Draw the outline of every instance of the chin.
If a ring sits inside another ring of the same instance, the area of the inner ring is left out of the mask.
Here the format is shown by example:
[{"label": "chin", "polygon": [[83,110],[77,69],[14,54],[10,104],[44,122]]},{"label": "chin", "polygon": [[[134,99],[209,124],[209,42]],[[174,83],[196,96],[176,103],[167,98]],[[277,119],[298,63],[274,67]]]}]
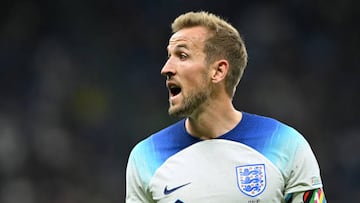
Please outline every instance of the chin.
[{"label": "chin", "polygon": [[183,108],[179,107],[175,108],[174,107],[170,107],[168,111],[168,114],[171,116],[183,118],[181,117],[187,117],[191,115],[192,114],[192,110],[191,112],[190,109]]},{"label": "chin", "polygon": [[170,107],[168,111],[168,113],[170,116],[179,117],[184,117],[187,116],[183,114],[185,113],[181,111],[182,110],[177,108],[171,107]]}]

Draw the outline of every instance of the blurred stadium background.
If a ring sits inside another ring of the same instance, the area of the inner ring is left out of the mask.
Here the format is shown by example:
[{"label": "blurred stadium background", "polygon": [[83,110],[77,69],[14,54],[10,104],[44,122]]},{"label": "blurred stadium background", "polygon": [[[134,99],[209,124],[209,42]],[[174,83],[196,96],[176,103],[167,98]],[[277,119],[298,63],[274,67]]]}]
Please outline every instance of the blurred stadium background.
[{"label": "blurred stadium background", "polygon": [[128,154],[135,143],[176,120],[167,116],[167,91],[160,70],[166,59],[166,47],[170,32],[170,24],[177,15],[189,10],[207,10],[225,17],[240,31],[246,42],[249,55],[249,63],[234,100],[235,105],[241,110],[274,117],[297,128],[310,142],[320,164],[328,202],[360,202],[360,171],[359,80],[359,7],[357,2],[350,0],[328,1],[324,0],[310,1],[293,0],[287,1],[185,0],[159,1],[137,0],[132,1],[108,0],[56,0],[52,1],[36,0],[2,0],[0,5],[0,203],[107,203],[124,202],[125,192],[125,170]]}]

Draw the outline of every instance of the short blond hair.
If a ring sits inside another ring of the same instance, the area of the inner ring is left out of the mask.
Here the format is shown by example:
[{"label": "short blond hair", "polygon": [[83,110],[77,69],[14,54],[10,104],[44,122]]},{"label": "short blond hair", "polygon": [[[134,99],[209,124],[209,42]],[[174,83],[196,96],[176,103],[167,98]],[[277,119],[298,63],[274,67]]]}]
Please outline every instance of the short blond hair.
[{"label": "short blond hair", "polygon": [[245,45],[239,33],[232,25],[222,18],[214,14],[204,11],[200,11],[198,12],[189,12],[181,15],[176,18],[171,25],[172,31],[174,33],[184,28],[199,26],[205,27],[210,32],[209,38],[207,39],[203,50],[206,55],[206,59],[208,63],[211,63],[224,57],[229,63],[230,67],[225,83],[227,92],[230,97],[234,96],[238,83],[239,83],[245,69],[247,62],[247,53]]}]

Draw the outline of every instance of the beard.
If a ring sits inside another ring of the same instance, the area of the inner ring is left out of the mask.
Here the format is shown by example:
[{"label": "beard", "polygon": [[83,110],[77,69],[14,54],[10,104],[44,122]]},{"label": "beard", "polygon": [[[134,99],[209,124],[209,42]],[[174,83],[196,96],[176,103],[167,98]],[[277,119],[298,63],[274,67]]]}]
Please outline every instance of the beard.
[{"label": "beard", "polygon": [[168,112],[170,116],[183,117],[189,116],[203,104],[210,97],[211,93],[211,86],[210,82],[205,83],[205,79],[204,82],[198,83],[202,85],[195,89],[192,89],[192,91],[190,91],[185,96],[183,93],[183,99],[181,103],[178,107],[172,107],[170,103],[170,106]]}]

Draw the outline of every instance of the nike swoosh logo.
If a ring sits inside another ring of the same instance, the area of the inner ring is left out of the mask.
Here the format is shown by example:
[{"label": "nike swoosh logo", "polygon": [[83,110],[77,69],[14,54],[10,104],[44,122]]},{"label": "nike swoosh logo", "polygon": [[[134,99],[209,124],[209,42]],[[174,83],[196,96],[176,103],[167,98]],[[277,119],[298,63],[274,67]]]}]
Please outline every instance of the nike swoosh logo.
[{"label": "nike swoosh logo", "polygon": [[177,190],[185,186],[190,184],[192,182],[190,182],[170,189],[168,189],[168,186],[165,187],[163,193],[166,195],[168,195]]}]

